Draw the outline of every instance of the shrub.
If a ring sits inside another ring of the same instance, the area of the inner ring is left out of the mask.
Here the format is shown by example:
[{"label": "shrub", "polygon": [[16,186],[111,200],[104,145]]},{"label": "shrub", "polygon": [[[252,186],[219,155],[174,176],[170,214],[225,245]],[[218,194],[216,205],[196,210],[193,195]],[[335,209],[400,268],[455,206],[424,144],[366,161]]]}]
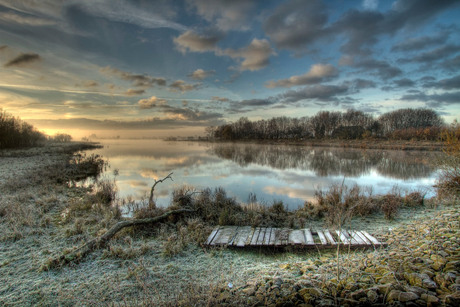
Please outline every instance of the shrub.
[{"label": "shrub", "polygon": [[386,196],[385,194],[381,200],[381,206],[380,206],[385,218],[389,220],[391,220],[395,218],[398,212],[401,202],[401,198],[398,196],[391,194],[387,194]]},{"label": "shrub", "polygon": [[450,128],[445,130],[442,134],[442,138],[444,142],[444,157],[439,163],[441,171],[438,179],[437,186],[439,196],[447,195],[460,196],[460,125],[455,121]]}]

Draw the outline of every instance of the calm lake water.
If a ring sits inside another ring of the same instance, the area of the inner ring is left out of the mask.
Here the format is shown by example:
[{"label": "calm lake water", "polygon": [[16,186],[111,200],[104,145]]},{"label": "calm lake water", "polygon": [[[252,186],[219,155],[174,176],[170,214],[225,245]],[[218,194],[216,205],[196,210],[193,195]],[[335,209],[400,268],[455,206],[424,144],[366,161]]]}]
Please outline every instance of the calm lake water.
[{"label": "calm lake water", "polygon": [[106,140],[101,142],[104,148],[88,152],[100,154],[108,161],[110,166],[102,176],[116,180],[120,197],[130,196],[137,201],[148,196],[155,179],[160,179],[172,172],[173,181],[168,180],[156,186],[156,203],[161,206],[169,205],[172,189],[185,185],[193,186],[197,189],[223,187],[229,196],[234,197],[241,202],[248,202],[249,193],[256,194],[258,202],[270,205],[275,201],[282,201],[290,210],[302,205],[305,200],[312,200],[316,189],[325,189],[333,184],[341,184],[344,179],[346,186],[356,184],[371,188],[373,194],[387,193],[396,187],[403,192],[418,190],[432,196],[437,174],[434,162],[440,153],[408,151],[365,150],[284,145],[235,144],[231,143],[218,144],[195,142],[170,142],[159,140]]}]

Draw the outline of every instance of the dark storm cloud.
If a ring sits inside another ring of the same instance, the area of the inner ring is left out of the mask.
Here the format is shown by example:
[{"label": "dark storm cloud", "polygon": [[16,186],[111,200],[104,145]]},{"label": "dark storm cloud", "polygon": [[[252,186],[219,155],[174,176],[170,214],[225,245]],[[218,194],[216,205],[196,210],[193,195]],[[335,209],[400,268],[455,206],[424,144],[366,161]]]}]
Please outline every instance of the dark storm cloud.
[{"label": "dark storm cloud", "polygon": [[21,66],[22,66],[33,63],[34,62],[40,61],[41,59],[40,55],[39,55],[35,53],[23,53],[4,64],[4,67]]},{"label": "dark storm cloud", "polygon": [[448,34],[446,32],[433,36],[425,36],[414,38],[409,39],[399,43],[393,46],[391,50],[394,51],[399,51],[403,52],[408,51],[419,51],[428,47],[435,45],[441,45],[445,43],[448,38]]},{"label": "dark storm cloud", "polygon": [[402,70],[389,64],[388,62],[380,60],[370,59],[370,58],[358,62],[351,65],[358,68],[362,68],[366,70],[371,70],[376,71],[376,75],[380,77],[381,79],[386,80],[390,79],[402,74]]}]

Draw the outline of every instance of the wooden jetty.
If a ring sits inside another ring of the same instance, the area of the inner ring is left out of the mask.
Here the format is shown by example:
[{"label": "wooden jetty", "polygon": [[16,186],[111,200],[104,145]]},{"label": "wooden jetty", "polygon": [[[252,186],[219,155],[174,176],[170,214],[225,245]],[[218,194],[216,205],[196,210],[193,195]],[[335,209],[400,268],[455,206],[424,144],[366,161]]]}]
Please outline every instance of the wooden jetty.
[{"label": "wooden jetty", "polygon": [[264,227],[236,226],[217,226],[211,233],[205,243],[206,246],[226,246],[243,248],[244,247],[283,247],[292,246],[306,248],[328,248],[337,247],[338,244],[353,247],[379,247],[387,245],[365,231],[347,230],[338,230],[318,229],[314,230],[308,229],[296,229]]}]

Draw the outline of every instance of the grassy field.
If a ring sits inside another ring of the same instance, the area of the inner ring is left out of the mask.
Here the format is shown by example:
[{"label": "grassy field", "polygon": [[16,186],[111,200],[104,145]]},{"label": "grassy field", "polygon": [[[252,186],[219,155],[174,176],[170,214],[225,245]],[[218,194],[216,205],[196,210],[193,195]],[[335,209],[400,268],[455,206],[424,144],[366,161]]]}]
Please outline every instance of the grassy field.
[{"label": "grassy field", "polygon": [[[151,305],[175,306],[180,305],[290,305],[294,304],[355,305],[364,304],[411,303],[420,305],[439,304],[456,306],[460,299],[459,284],[460,261],[458,201],[454,198],[432,199],[415,206],[402,206],[391,219],[385,219],[383,212],[353,217],[348,223],[349,227],[365,229],[390,243],[388,248],[379,250],[327,252],[311,251],[301,252],[289,250],[282,252],[262,250],[241,251],[226,249],[204,249],[200,245],[215,223],[242,222],[263,223],[267,218],[274,223],[305,223],[315,226],[322,226],[327,218],[317,219],[285,213],[280,207],[235,209],[235,205],[223,192],[211,191],[194,196],[182,191],[175,191],[175,207],[193,206],[199,213],[152,226],[123,229],[106,247],[97,250],[85,257],[61,266],[52,265],[55,258],[72,250],[98,235],[105,233],[113,224],[124,219],[118,207],[126,204],[126,200],[117,199],[115,183],[100,180],[90,188],[73,186],[72,181],[96,174],[105,165],[101,158],[77,153],[93,145],[73,143],[63,143],[28,149],[0,151],[0,306],[56,305],[71,306],[77,305],[114,306]],[[136,211],[136,217],[154,216],[166,210],[147,205]],[[217,212],[213,207],[205,206],[206,202],[220,205],[224,209]],[[323,196],[324,203],[335,194],[328,190]],[[278,216],[287,217],[279,222]]]}]

